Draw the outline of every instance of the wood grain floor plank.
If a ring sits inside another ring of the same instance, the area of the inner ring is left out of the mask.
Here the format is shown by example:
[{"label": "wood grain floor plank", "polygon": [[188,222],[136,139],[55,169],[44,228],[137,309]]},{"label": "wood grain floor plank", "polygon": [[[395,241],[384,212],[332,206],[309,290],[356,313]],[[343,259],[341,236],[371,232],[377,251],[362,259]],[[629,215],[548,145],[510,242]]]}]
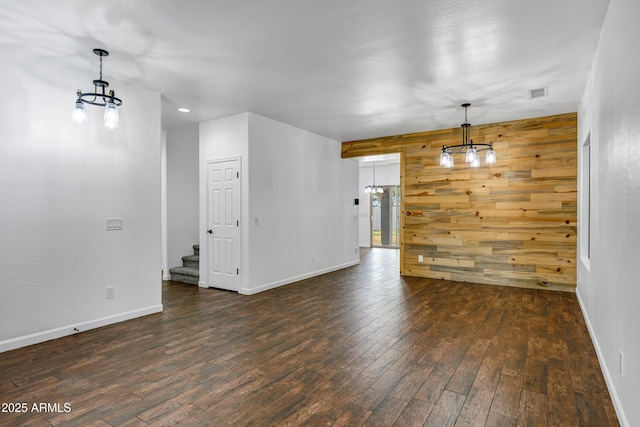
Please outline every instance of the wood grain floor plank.
[{"label": "wood grain floor plank", "polygon": [[365,422],[365,425],[374,426],[392,426],[407,405],[408,401],[391,396],[387,396]]},{"label": "wood grain floor plank", "polygon": [[397,250],[375,249],[361,251],[362,264],[251,296],[171,282],[163,282],[163,312],[0,354],[0,400],[4,402],[69,402],[72,410],[66,413],[0,413],[0,425],[164,426],[274,425],[309,426],[348,425],[459,425],[513,426],[517,425],[618,426],[615,412],[575,295],[551,291],[514,288],[399,276]]},{"label": "wood grain floor plank", "polygon": [[519,409],[519,404],[521,397],[522,385],[520,376],[501,375],[494,397],[490,411],[499,413],[508,417],[517,418]]},{"label": "wood grain floor plank", "polygon": [[485,357],[480,365],[472,386],[478,388],[489,391],[494,392],[498,384],[502,369],[503,361],[487,357]]},{"label": "wood grain floor plank", "polygon": [[390,395],[391,396],[408,401],[412,399],[420,388],[424,383],[432,371],[434,367],[420,365],[416,364],[414,368],[405,375],[391,392]]},{"label": "wood grain floor plank", "polygon": [[476,426],[480,427],[484,426],[489,412],[494,395],[492,391],[485,390],[478,388],[472,388],[468,394],[461,411],[457,419],[455,426],[458,427],[472,427]]},{"label": "wood grain floor plank", "polygon": [[[517,422],[517,426],[546,427],[547,425],[547,398],[545,394],[535,392],[524,389],[522,391]],[[586,426],[591,424],[580,424]]]},{"label": "wood grain floor plank", "polygon": [[576,402],[578,419],[580,424],[585,426],[596,425],[602,420],[607,418],[606,410],[602,400],[602,396],[598,393],[593,393],[578,391],[574,394]]},{"label": "wood grain floor plank", "polygon": [[412,399],[405,407],[398,417],[393,425],[395,427],[423,426],[433,409],[435,405],[431,403],[417,399]]},{"label": "wood grain floor plank", "polygon": [[436,404],[433,410],[425,422],[425,426],[442,427],[454,426],[460,412],[464,404],[466,396],[445,390]]},{"label": "wood grain floor plank", "polygon": [[372,411],[358,406],[352,406],[343,412],[343,413],[335,422],[332,426],[339,427],[353,427],[362,426],[371,415]]}]

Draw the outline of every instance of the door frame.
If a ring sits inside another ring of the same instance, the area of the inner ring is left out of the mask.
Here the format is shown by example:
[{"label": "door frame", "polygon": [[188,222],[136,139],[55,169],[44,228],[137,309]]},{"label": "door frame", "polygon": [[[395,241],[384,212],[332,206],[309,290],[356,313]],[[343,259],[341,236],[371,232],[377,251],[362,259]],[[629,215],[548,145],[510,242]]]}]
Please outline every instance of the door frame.
[{"label": "door frame", "polygon": [[209,224],[209,190],[208,173],[210,165],[232,161],[238,161],[238,187],[239,207],[238,218],[239,216],[238,237],[238,258],[237,262],[239,271],[235,278],[234,289],[228,289],[237,292],[241,289],[243,270],[243,188],[242,155],[235,156],[207,159],[203,163],[203,168],[200,173],[203,178],[204,188],[201,191],[201,206],[200,211],[202,215],[200,222],[201,228],[200,233],[200,241],[204,243],[200,248],[200,272],[199,287],[212,287],[210,281],[208,236],[207,231]]}]

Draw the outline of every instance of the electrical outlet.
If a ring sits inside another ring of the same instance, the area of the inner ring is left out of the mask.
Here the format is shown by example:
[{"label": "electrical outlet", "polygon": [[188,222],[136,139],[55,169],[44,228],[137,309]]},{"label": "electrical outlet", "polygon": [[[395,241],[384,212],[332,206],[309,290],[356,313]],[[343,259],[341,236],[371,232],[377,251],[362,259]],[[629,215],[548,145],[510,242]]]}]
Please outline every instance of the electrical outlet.
[{"label": "electrical outlet", "polygon": [[115,298],[115,287],[111,286],[106,288],[106,299],[111,299]]},{"label": "electrical outlet", "polygon": [[419,255],[418,257],[418,261],[419,263],[423,263],[424,261],[423,255]]},{"label": "electrical outlet", "polygon": [[121,218],[109,218],[111,219],[106,219],[106,230],[109,231],[122,230],[123,228],[123,219]]}]

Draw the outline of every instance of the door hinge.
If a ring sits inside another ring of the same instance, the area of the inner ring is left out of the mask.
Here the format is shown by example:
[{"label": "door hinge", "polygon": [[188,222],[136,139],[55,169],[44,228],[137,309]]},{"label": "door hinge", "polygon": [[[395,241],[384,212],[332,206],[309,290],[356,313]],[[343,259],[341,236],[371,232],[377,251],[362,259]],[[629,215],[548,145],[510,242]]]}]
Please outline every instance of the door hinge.
[{"label": "door hinge", "polygon": [[239,275],[239,268],[237,268],[237,275]]},{"label": "door hinge", "polygon": [[237,225],[239,228],[239,220],[237,220]]},{"label": "door hinge", "polygon": [[239,178],[239,172],[236,172],[237,178]]}]

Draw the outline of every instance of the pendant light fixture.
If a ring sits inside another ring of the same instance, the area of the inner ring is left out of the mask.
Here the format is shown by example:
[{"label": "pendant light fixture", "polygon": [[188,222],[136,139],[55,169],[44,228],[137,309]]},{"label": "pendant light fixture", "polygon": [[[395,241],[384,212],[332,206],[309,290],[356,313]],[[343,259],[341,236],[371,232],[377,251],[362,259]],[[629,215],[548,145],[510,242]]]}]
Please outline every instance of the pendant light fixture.
[{"label": "pendant light fixture", "polygon": [[440,156],[440,165],[446,168],[454,168],[454,160],[452,154],[464,154],[465,160],[470,166],[475,168],[480,166],[480,158],[478,153],[482,151],[486,151],[485,163],[490,164],[495,164],[497,159],[496,154],[491,144],[483,143],[475,143],[470,138],[470,129],[471,125],[468,121],[467,116],[467,108],[472,104],[468,103],[461,104],[465,111],[465,121],[461,124],[462,132],[462,143],[458,145],[446,146],[444,144]]},{"label": "pendant light fixture", "polygon": [[87,122],[87,113],[84,104],[88,104],[105,107],[104,118],[105,127],[111,129],[117,128],[119,120],[118,113],[118,109],[122,104],[122,99],[115,97],[115,93],[112,89],[107,93],[105,89],[109,87],[109,83],[103,79],[102,72],[102,63],[103,57],[109,56],[109,52],[103,49],[95,48],[92,52],[100,58],[99,79],[93,80],[94,92],[83,93],[79,88],[76,93],[77,99],[72,114],[73,121],[77,123]]},{"label": "pendant light fixture", "polygon": [[373,163],[373,185],[366,185],[364,189],[365,193],[375,193],[373,194],[380,193],[384,193],[384,190],[382,186],[376,186],[375,181],[375,160]]}]

